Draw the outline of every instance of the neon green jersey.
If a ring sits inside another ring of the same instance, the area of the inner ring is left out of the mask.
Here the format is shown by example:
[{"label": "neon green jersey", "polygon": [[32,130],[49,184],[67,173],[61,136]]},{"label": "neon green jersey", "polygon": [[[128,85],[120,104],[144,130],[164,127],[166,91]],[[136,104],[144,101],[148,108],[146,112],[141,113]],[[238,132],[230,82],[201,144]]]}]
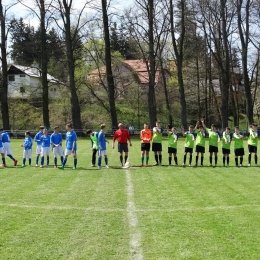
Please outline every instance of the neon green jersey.
[{"label": "neon green jersey", "polygon": [[[154,127],[153,132],[152,142],[155,143],[162,143],[162,130],[163,132],[162,128],[160,128]],[[158,132],[157,130],[158,128]]]},{"label": "neon green jersey", "polygon": [[178,136],[175,134],[171,132],[169,132],[168,135],[168,147],[175,148],[177,148],[177,144]]},{"label": "neon green jersey", "polygon": [[94,149],[98,149],[98,132],[93,132],[90,136],[93,150]]},{"label": "neon green jersey", "polygon": [[205,147],[205,132],[201,132],[200,130],[197,130],[195,131],[197,135],[196,138],[196,145],[200,146]]},{"label": "neon green jersey", "polygon": [[190,131],[186,132],[185,133],[184,135],[186,136],[185,141],[185,147],[190,148],[194,148],[195,138],[194,133],[192,132],[188,132]]},{"label": "neon green jersey", "polygon": [[216,131],[214,131],[210,130],[212,129],[206,128],[207,133],[208,131],[209,137],[209,145],[213,146],[218,147],[218,142],[220,138],[220,136],[218,132]]},{"label": "neon green jersey", "polygon": [[248,145],[257,146],[258,144],[258,135],[257,131],[255,131],[251,128],[250,128],[248,140]]},{"label": "neon green jersey", "polygon": [[226,133],[227,132],[223,132],[222,144],[222,148],[226,149],[230,149],[231,141],[231,135]]},{"label": "neon green jersey", "polygon": [[243,134],[240,132],[236,133],[236,131],[233,135],[234,145],[234,149],[244,148],[243,139],[240,137],[243,137]]}]

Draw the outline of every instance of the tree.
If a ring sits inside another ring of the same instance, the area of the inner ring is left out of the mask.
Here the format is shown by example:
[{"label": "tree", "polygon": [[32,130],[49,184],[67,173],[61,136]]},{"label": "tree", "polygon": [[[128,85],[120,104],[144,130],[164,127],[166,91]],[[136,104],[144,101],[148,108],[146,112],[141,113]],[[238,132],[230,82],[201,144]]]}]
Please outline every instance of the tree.
[{"label": "tree", "polygon": [[180,9],[180,22],[179,37],[177,40],[176,31],[174,20],[174,11],[173,0],[169,0],[169,11],[170,21],[171,39],[174,51],[177,70],[177,74],[179,89],[180,96],[181,114],[181,122],[183,126],[187,128],[187,112],[185,94],[183,75],[183,65],[184,53],[183,51],[184,47],[185,31],[186,33],[185,26],[185,19],[186,1],[184,0],[179,1]]},{"label": "tree", "polygon": [[57,10],[60,14],[63,23],[63,27],[60,26],[57,20],[55,20],[57,25],[62,31],[65,36],[66,53],[67,59],[69,80],[68,89],[70,90],[71,110],[73,124],[74,128],[80,132],[82,131],[81,112],[77,90],[75,80],[75,71],[77,55],[77,51],[79,53],[81,45],[80,41],[81,37],[80,36],[80,32],[86,22],[82,24],[80,23],[82,14],[88,2],[85,2],[77,18],[76,23],[72,27],[71,20],[72,10],[72,6],[73,0],[65,1],[67,0],[57,0],[58,4]]},{"label": "tree", "polygon": [[103,25],[104,29],[105,52],[106,77],[108,86],[108,94],[110,110],[110,114],[112,125],[113,126],[117,126],[118,122],[117,121],[117,113],[115,103],[115,87],[112,69],[111,49],[110,45],[109,24],[107,10],[107,1],[105,0],[101,0],[102,4]]},{"label": "tree", "polygon": [[7,52],[6,48],[7,44],[7,40],[6,19],[6,13],[9,8],[4,9],[2,2],[2,0],[0,0],[0,16],[1,36],[1,45],[0,43],[1,50],[1,54],[2,72],[1,93],[0,92],[1,106],[1,111],[3,123],[3,127],[5,130],[9,130],[10,128],[9,116],[8,97],[8,90],[7,69]]}]

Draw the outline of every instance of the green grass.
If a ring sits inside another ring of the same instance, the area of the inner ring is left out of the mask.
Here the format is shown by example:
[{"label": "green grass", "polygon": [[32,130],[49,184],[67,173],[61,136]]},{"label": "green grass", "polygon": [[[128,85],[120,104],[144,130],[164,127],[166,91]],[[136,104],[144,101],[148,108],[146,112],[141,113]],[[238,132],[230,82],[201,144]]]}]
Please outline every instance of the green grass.
[{"label": "green grass", "polygon": [[[69,157],[66,168],[62,170],[51,168],[21,167],[22,155],[21,140],[12,140],[13,155],[18,158],[18,166],[14,168],[12,161],[6,158],[8,167],[0,170],[0,259],[111,259],[232,259],[258,259],[260,252],[259,246],[260,242],[260,167],[234,167],[233,147],[229,168],[221,167],[222,157],[220,152],[218,167],[208,167],[208,153],[206,153],[204,167],[168,167],[167,140],[163,144],[163,166],[153,167],[138,167],[140,159],[140,140],[134,140],[129,159],[132,166],[129,170],[119,168],[119,156],[116,149],[112,150],[110,141],[108,152],[110,169],[103,168],[99,170],[90,167],[91,150],[89,140],[80,140],[78,154],[78,170],[72,170],[73,158]],[[183,139],[178,143],[178,158],[181,165],[183,158]],[[150,164],[154,163],[153,154],[150,155]],[[243,163],[247,165],[247,155]]]}]

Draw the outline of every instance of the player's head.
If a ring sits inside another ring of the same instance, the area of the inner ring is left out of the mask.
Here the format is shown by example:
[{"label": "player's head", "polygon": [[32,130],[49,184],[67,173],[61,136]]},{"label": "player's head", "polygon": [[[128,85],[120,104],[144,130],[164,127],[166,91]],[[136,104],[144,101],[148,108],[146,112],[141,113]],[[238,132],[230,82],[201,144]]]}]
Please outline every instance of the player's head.
[{"label": "player's head", "polygon": [[101,130],[103,130],[107,127],[106,126],[105,124],[101,124],[100,127]]},{"label": "player's head", "polygon": [[234,128],[236,133],[240,132],[239,131],[239,126],[235,126],[235,128]]},{"label": "player's head", "polygon": [[225,131],[227,132],[225,133],[230,133],[230,127],[226,127]]},{"label": "player's head", "polygon": [[39,129],[42,133],[45,127],[44,126],[40,126]]},{"label": "player's head", "polygon": [[199,125],[199,129],[200,131],[204,131],[204,129],[203,125]]},{"label": "player's head", "polygon": [[67,123],[66,126],[66,130],[71,130],[72,128],[72,124],[71,123]]},{"label": "player's head", "polygon": [[48,132],[47,128],[44,128],[43,131],[44,135],[47,135],[48,133]]},{"label": "player's head", "polygon": [[176,127],[172,127],[172,132],[174,133],[178,132],[177,131]]},{"label": "player's head", "polygon": [[91,135],[93,131],[91,129],[87,129],[86,133],[87,135]]},{"label": "player's head", "polygon": [[161,123],[158,119],[156,122],[156,126],[159,127]]},{"label": "player's head", "polygon": [[252,123],[252,128],[253,130],[257,130],[257,126],[259,126],[255,123]]},{"label": "player's head", "polygon": [[189,131],[192,132],[194,128],[194,126],[192,125],[189,126]]},{"label": "player's head", "polygon": [[119,123],[118,126],[118,128],[122,130],[123,128],[124,130],[124,125],[121,123]]},{"label": "player's head", "polygon": [[211,125],[211,130],[216,131],[216,125],[214,124]]},{"label": "player's head", "polygon": [[148,129],[148,123],[144,123],[144,129]]},{"label": "player's head", "polygon": [[54,129],[54,131],[56,134],[59,130],[59,126],[55,126]]},{"label": "player's head", "polygon": [[25,134],[26,137],[30,136],[30,132],[28,131],[26,131]]}]

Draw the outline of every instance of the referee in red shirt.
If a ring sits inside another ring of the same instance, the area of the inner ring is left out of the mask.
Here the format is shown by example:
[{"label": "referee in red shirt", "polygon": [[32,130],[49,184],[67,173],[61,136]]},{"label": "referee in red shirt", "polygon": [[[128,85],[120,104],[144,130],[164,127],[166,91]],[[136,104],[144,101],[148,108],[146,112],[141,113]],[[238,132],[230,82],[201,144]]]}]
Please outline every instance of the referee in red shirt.
[{"label": "referee in red shirt", "polygon": [[114,150],[114,145],[116,138],[118,141],[118,151],[120,154],[120,158],[121,166],[123,166],[123,152],[125,152],[125,156],[124,158],[126,164],[128,157],[128,140],[131,147],[132,145],[130,138],[130,135],[127,129],[125,129],[123,124],[121,123],[119,123],[118,127],[120,128],[115,132],[113,138],[112,147]]}]

